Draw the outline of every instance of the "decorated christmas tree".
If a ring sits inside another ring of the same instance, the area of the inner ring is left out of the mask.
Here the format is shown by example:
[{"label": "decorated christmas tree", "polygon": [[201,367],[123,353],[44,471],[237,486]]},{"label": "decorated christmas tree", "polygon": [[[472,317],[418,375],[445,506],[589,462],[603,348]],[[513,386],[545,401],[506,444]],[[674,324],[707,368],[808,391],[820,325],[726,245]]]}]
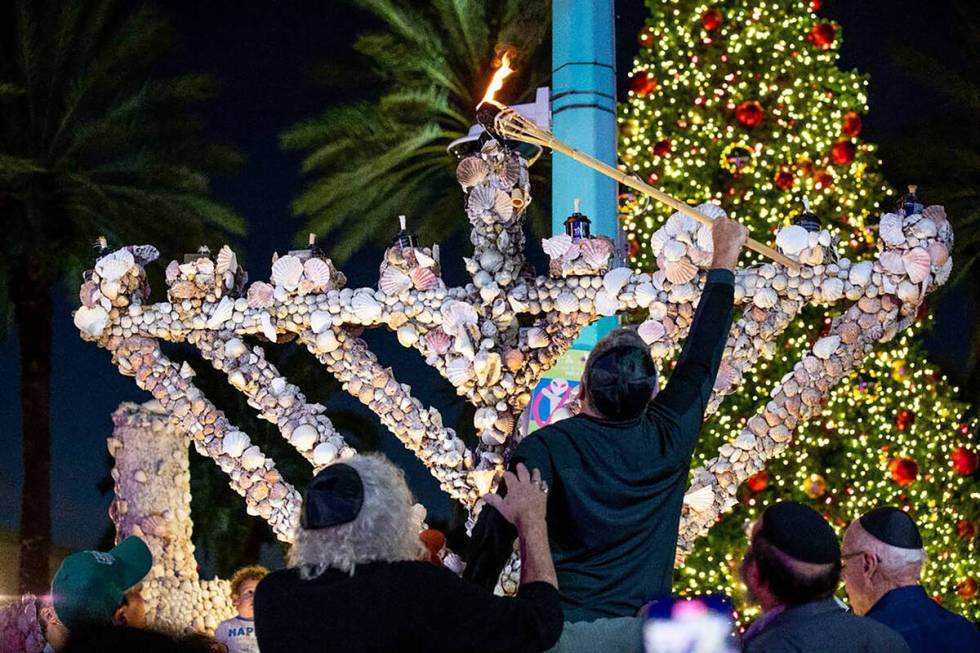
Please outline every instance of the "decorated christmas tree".
[{"label": "decorated christmas tree", "polygon": [[[722,7],[691,0],[650,0],[651,15],[639,38],[641,47],[631,77],[630,99],[621,116],[621,152],[628,169],[665,191],[695,204],[711,199],[749,227],[753,237],[768,243],[774,231],[802,213],[805,198],[824,227],[839,235],[851,260],[865,258],[875,240],[874,221],[894,193],[883,183],[873,145],[860,141],[861,114],[867,111],[866,78],[837,68],[841,26],[818,16],[820,2],[734,1]],[[716,591],[740,595],[736,566],[745,546],[746,528],[770,502],[786,499],[805,501],[822,511],[837,528],[877,505],[898,505],[908,510],[921,526],[929,557],[924,578],[926,589],[953,610],[978,619],[976,535],[979,518],[975,426],[952,386],[925,362],[923,350],[913,342],[904,340],[885,344],[856,376],[834,390],[820,418],[800,428],[792,447],[741,488],[742,504],[716,525],[679,570],[675,589],[683,594]],[[811,308],[788,330],[774,357],[762,361],[705,427],[695,465],[704,461],[767,401],[771,389],[831,322],[822,309]],[[638,197],[623,196],[623,213],[634,268],[656,267],[649,238],[668,213]]]}]

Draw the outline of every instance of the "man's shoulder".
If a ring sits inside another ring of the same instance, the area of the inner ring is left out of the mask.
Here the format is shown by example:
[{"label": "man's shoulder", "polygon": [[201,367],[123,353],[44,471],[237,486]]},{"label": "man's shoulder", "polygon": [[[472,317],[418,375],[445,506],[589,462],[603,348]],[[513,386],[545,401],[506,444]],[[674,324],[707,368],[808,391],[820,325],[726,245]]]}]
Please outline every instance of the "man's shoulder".
[{"label": "man's shoulder", "polygon": [[523,446],[527,451],[547,449],[563,440],[589,430],[591,422],[584,416],[579,414],[545,426],[524,438],[519,444],[516,451],[520,451]]},{"label": "man's shoulder", "polygon": [[746,647],[747,653],[793,651],[809,651],[832,650],[828,646],[840,651],[859,650],[873,653],[882,652],[907,653],[909,649],[907,643],[896,631],[870,618],[860,617],[842,609],[838,611],[828,611],[813,617],[799,617],[789,611],[767,628]]}]

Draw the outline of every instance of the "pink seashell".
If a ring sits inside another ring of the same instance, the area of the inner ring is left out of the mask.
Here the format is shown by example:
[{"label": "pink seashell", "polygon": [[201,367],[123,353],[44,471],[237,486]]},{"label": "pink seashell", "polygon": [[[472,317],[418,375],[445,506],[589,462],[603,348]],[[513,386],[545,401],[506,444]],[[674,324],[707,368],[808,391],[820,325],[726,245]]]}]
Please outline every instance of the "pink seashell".
[{"label": "pink seashell", "polygon": [[929,253],[932,264],[938,267],[943,265],[949,259],[949,249],[942,243],[934,242],[929,244],[927,251]]},{"label": "pink seashell", "polygon": [[598,269],[608,264],[612,251],[612,247],[608,240],[598,238],[583,239],[578,244],[582,258],[592,269]]},{"label": "pink seashell", "polygon": [[561,257],[563,261],[571,261],[575,259],[580,255],[581,249],[578,243],[573,242],[572,244]]},{"label": "pink seashell", "polygon": [[906,271],[901,252],[895,251],[885,251],[880,255],[879,259],[884,270],[893,274],[905,274]]},{"label": "pink seashell", "polygon": [[424,267],[418,267],[411,271],[411,281],[417,290],[424,291],[432,290],[437,287],[439,283],[439,278],[430,268]]},{"label": "pink seashell", "polygon": [[170,287],[169,291],[169,295],[175,298],[180,299],[198,298],[205,294],[194,282],[183,280],[179,280]]},{"label": "pink seashell", "polygon": [[88,281],[81,285],[79,293],[81,304],[87,308],[93,308],[98,303],[99,291],[99,286],[92,281]]},{"label": "pink seashell", "polygon": [[640,325],[637,329],[637,334],[649,345],[661,340],[667,334],[667,330],[664,324],[659,321],[651,320],[647,320]]},{"label": "pink seashell", "polygon": [[508,221],[513,217],[514,209],[512,198],[508,193],[501,191],[496,191],[494,202],[494,210],[503,221]]},{"label": "pink seashell", "polygon": [[947,223],[948,221],[944,207],[940,205],[932,205],[925,208],[922,213],[923,217],[932,221],[936,224],[937,227],[940,227]]},{"label": "pink seashell", "polygon": [[882,216],[879,227],[879,233],[880,237],[887,245],[896,246],[903,244],[906,239],[903,230],[903,218],[896,214],[889,213]]},{"label": "pink seashell", "polygon": [[914,283],[920,283],[928,278],[931,267],[931,260],[929,252],[922,248],[918,247],[908,251],[903,254],[902,258],[905,270]]},{"label": "pink seashell", "polygon": [[698,246],[690,245],[687,249],[687,255],[693,263],[699,267],[707,267],[713,259],[713,252],[700,249]]},{"label": "pink seashell", "polygon": [[180,268],[178,263],[176,260],[172,260],[165,269],[165,281],[168,286],[173,284],[180,276]]},{"label": "pink seashell", "polygon": [[437,328],[427,333],[425,337],[426,342],[433,352],[439,355],[443,355],[447,353],[451,347],[453,342],[452,337],[440,328]]},{"label": "pink seashell", "polygon": [[663,270],[668,281],[674,284],[683,284],[689,282],[697,276],[698,270],[697,266],[689,260],[684,259],[673,261],[664,261]]},{"label": "pink seashell", "polygon": [[304,262],[303,267],[303,274],[304,278],[312,283],[316,291],[322,291],[329,288],[332,280],[332,272],[331,265],[327,262],[320,258],[312,257]]},{"label": "pink seashell", "polygon": [[216,256],[215,273],[219,275],[223,275],[227,273],[235,274],[238,269],[237,257],[233,250],[227,245],[223,245]]},{"label": "pink seashell", "polygon": [[542,240],[542,247],[546,253],[553,259],[560,259],[572,245],[572,238],[566,234],[560,234],[549,238]]},{"label": "pink seashell", "polygon": [[397,296],[411,288],[413,284],[413,278],[393,266],[387,266],[381,275],[379,282],[380,289],[386,294],[390,296]]},{"label": "pink seashell", "polygon": [[722,360],[713,386],[715,391],[722,391],[728,388],[737,380],[738,374],[734,367],[731,366],[726,360]]},{"label": "pink seashell", "polygon": [[274,298],[274,288],[266,282],[258,281],[250,285],[247,294],[247,300],[249,308],[258,309],[262,309],[267,308],[272,305]]}]

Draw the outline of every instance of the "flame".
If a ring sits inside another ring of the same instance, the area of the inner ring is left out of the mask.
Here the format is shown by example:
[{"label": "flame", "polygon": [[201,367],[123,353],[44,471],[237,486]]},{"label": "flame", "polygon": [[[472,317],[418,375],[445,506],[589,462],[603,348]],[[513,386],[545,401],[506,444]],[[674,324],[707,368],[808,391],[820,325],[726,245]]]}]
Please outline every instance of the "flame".
[{"label": "flame", "polygon": [[505,51],[501,59],[501,64],[495,73],[489,85],[485,95],[481,101],[481,104],[485,102],[493,102],[495,93],[502,88],[504,79],[515,71],[510,66],[510,53]]}]

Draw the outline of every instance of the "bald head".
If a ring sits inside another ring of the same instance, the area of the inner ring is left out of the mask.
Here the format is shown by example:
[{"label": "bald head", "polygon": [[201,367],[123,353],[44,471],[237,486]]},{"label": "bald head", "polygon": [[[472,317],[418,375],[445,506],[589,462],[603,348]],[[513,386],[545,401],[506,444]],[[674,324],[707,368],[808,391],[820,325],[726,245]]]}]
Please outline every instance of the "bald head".
[{"label": "bald head", "polygon": [[926,555],[922,548],[908,548],[891,545],[870,534],[859,519],[851,523],[845,532],[842,549],[844,583],[855,613],[865,615],[883,595],[895,588],[918,584]]}]

